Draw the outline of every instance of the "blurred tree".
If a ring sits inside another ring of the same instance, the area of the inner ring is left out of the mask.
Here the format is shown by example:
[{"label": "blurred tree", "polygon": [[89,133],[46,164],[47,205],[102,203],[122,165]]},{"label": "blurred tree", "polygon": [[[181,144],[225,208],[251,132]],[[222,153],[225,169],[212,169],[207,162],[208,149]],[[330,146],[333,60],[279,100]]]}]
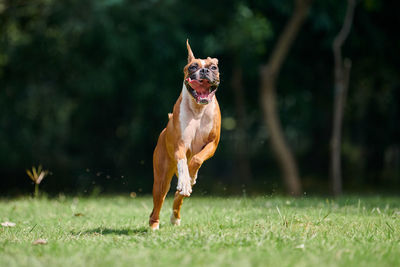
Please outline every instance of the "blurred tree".
[{"label": "blurred tree", "polygon": [[333,194],[337,196],[342,193],[342,182],[341,159],[341,147],[342,143],[341,138],[343,114],[345,106],[350,74],[351,65],[351,61],[348,59],[343,60],[341,51],[342,47],[350,32],[351,26],[353,22],[353,18],[356,0],[347,0],[347,9],[342,28],[334,40],[332,46],[334,57],[334,93],[332,133],[331,142],[331,174]]},{"label": "blurred tree", "polygon": [[292,153],[285,140],[277,112],[276,101],[276,80],[279,75],[280,69],[294,40],[298,33],[307,15],[311,1],[307,0],[294,0],[295,5],[292,16],[287,23],[274,48],[267,64],[263,66],[260,71],[261,79],[261,104],[263,109],[265,120],[269,130],[271,145],[279,162],[283,175],[282,177],[286,185],[288,192],[296,196],[300,195],[302,191],[297,164]]}]

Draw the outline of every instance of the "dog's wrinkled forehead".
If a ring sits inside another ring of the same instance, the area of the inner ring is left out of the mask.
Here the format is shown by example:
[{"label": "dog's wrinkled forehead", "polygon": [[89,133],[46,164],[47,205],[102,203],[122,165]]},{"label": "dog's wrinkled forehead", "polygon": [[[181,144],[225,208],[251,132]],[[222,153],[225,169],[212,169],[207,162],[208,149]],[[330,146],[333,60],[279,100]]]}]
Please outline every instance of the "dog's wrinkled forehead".
[{"label": "dog's wrinkled forehead", "polygon": [[193,59],[186,65],[184,69],[185,77],[192,71],[190,70],[198,70],[202,68],[212,68],[213,71],[217,71],[219,70],[214,67],[218,67],[218,61],[216,58],[212,58],[208,57],[207,59]]},{"label": "dog's wrinkled forehead", "polygon": [[193,64],[197,64],[200,68],[208,67],[214,64],[214,65],[218,65],[218,59],[214,58],[207,57],[207,59],[193,59],[189,62],[188,62],[187,66],[189,66]]},{"label": "dog's wrinkled forehead", "polygon": [[187,41],[188,59],[188,63],[184,68],[184,73],[186,78],[189,74],[191,68],[194,69],[209,68],[213,67],[212,70],[218,72],[218,59],[214,58],[208,57],[205,59],[201,59],[195,58],[190,46],[188,40]]}]

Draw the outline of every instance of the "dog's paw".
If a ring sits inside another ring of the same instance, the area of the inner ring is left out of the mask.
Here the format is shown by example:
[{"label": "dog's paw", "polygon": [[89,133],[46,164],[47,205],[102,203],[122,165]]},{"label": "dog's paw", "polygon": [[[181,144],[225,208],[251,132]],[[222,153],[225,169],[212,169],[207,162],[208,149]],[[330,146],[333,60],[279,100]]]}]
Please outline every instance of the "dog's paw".
[{"label": "dog's paw", "polygon": [[195,185],[196,184],[197,176],[197,171],[193,178],[191,178],[191,186]]},{"label": "dog's paw", "polygon": [[170,219],[170,221],[172,225],[179,226],[181,221],[180,219],[176,218],[175,217],[173,213],[172,212]]},{"label": "dog's paw", "polygon": [[158,223],[154,223],[150,225],[150,229],[154,231],[159,230],[159,223],[157,222]]},{"label": "dog's paw", "polygon": [[177,189],[180,193],[182,195],[188,197],[192,192],[191,184],[190,179],[187,179],[179,178],[178,181]]},{"label": "dog's paw", "polygon": [[179,160],[177,165],[178,175],[178,180],[177,189],[180,193],[181,195],[186,196],[188,197],[192,191],[191,184],[191,180],[189,174],[188,168],[186,163],[186,159],[182,159],[180,160]]}]

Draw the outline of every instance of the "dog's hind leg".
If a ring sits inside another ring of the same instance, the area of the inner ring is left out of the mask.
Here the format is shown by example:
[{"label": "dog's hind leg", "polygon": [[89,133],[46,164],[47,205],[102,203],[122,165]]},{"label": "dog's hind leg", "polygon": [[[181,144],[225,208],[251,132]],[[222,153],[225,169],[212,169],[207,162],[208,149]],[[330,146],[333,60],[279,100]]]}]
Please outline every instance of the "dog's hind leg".
[{"label": "dog's hind leg", "polygon": [[172,180],[173,171],[165,169],[166,170],[162,170],[158,174],[155,170],[154,178],[153,193],[153,206],[154,204],[153,210],[150,216],[150,222],[149,220],[150,227],[154,230],[159,228],[159,214],[166,196],[169,190],[170,186],[171,178]]},{"label": "dog's hind leg", "polygon": [[171,224],[176,225],[180,225],[180,211],[183,201],[184,197],[181,193],[180,195],[180,191],[176,191],[173,204],[173,211],[170,218]]},{"label": "dog's hind leg", "polygon": [[168,192],[170,187],[170,183],[175,170],[173,165],[162,145],[158,144],[155,150],[153,160],[154,179],[153,190],[153,203],[154,207],[150,216],[149,224],[152,229],[155,230],[159,228],[159,214],[165,198]]}]

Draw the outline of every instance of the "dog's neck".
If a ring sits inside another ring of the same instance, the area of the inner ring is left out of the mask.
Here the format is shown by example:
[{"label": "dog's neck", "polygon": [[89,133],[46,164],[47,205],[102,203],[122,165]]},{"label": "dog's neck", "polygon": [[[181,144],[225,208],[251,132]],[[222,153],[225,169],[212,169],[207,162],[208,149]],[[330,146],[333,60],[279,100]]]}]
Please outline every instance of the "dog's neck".
[{"label": "dog's neck", "polygon": [[196,102],[190,94],[189,94],[187,89],[185,83],[183,83],[182,94],[182,104],[190,110],[193,114],[195,118],[197,117],[201,117],[205,110],[207,106],[212,106],[214,103],[215,96],[214,95],[211,101],[211,102],[206,105],[196,103]]}]

